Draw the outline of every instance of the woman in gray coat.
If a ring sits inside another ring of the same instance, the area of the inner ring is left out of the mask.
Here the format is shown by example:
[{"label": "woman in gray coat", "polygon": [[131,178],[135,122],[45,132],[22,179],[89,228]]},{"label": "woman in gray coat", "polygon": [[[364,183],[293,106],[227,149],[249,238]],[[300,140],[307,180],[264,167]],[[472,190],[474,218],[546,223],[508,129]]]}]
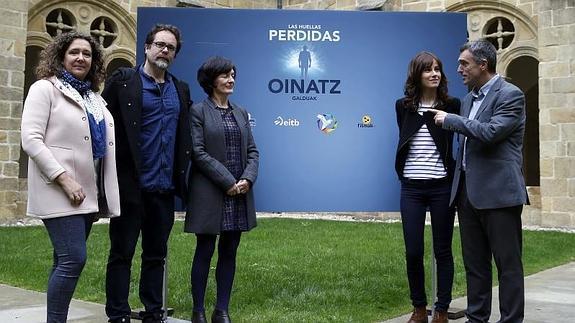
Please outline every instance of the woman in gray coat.
[{"label": "woman in gray coat", "polygon": [[228,309],[235,270],[235,259],[242,232],[251,230],[256,224],[256,219],[252,187],[257,177],[259,155],[251,131],[248,114],[244,109],[229,101],[228,97],[233,93],[237,69],[230,60],[220,57],[211,57],[199,68],[197,76],[198,82],[209,97],[200,103],[193,105],[190,114],[193,151],[191,172],[189,176],[190,191],[184,231],[196,234],[197,240],[191,275],[193,306],[192,322],[207,322],[205,315],[204,299],[211,259],[214,252],[217,236],[220,236],[218,244],[218,260],[216,269],[217,297],[215,308],[211,318],[214,323],[231,322],[228,313]]}]

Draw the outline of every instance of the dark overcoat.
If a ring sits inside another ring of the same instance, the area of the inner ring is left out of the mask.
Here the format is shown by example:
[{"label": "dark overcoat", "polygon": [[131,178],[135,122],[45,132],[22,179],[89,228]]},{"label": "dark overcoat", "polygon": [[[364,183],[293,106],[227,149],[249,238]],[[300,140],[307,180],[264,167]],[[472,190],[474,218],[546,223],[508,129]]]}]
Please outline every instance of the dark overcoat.
[{"label": "dark overcoat", "polygon": [[247,111],[231,102],[232,112],[240,130],[241,138],[241,162],[243,173],[240,178],[235,178],[225,166],[226,156],[226,150],[225,135],[222,118],[214,103],[209,98],[201,102],[193,105],[190,111],[190,124],[192,135],[192,165],[188,183],[189,189],[184,231],[192,233],[209,234],[219,234],[223,214],[224,198],[227,191],[240,179],[247,179],[253,187],[246,193],[246,206],[248,230],[256,226],[256,215],[254,202],[253,189],[258,173],[259,155],[253,138]]}]

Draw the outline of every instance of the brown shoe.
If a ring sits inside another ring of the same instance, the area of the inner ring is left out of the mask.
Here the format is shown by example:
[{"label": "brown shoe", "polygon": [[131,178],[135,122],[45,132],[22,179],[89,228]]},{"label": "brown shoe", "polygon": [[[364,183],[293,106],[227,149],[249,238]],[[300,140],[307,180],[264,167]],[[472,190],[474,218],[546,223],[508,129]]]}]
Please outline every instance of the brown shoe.
[{"label": "brown shoe", "polygon": [[431,323],[448,323],[448,315],[447,311],[441,311],[435,310]]},{"label": "brown shoe", "polygon": [[406,323],[428,323],[427,310],[425,306],[420,306],[422,307],[414,307],[413,312],[408,322]]}]

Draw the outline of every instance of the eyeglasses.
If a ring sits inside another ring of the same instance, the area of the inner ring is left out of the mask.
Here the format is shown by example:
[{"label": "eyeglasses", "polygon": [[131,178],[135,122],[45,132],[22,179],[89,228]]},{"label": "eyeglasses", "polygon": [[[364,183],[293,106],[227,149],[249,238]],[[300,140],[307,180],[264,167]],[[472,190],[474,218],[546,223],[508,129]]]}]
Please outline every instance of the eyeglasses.
[{"label": "eyeglasses", "polygon": [[164,42],[153,42],[152,44],[157,48],[161,50],[162,50],[165,48],[167,48],[169,52],[173,52],[177,49],[176,48],[174,45],[168,44]]}]

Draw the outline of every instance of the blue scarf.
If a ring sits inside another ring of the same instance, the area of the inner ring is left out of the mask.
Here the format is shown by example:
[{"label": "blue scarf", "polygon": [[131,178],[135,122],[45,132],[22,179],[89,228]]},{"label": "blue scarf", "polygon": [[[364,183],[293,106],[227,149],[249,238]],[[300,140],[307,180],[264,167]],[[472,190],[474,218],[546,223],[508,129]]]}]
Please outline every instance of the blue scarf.
[{"label": "blue scarf", "polygon": [[80,93],[83,97],[85,96],[87,92],[91,90],[91,82],[89,81],[84,82],[84,81],[79,80],[72,75],[71,73],[64,69],[61,71],[60,76],[61,79],[69,84]]},{"label": "blue scarf", "polygon": [[[92,139],[92,145],[93,159],[96,160],[104,157],[106,152],[106,125],[104,119],[97,122],[89,109],[85,109],[87,113],[89,122],[90,131]],[[82,97],[86,101],[90,101],[91,85],[89,81],[86,82],[79,80],[66,70],[61,71],[60,78],[74,88]],[[87,105],[94,104],[91,102],[86,102]]]}]

